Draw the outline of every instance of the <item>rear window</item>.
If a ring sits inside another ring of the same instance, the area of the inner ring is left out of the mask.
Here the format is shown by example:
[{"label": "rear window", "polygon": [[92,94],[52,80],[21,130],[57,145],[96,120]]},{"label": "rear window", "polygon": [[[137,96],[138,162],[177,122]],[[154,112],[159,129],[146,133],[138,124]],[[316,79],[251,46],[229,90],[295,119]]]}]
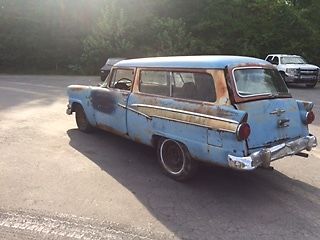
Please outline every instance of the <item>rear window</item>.
[{"label": "rear window", "polygon": [[215,89],[214,80],[211,75],[206,73],[192,72],[165,71],[152,71],[142,70],[140,76],[140,92],[148,93],[165,96],[194,100],[210,102],[216,102],[216,94]]},{"label": "rear window", "polygon": [[234,78],[236,83],[237,89],[238,94],[243,97],[248,97],[258,95],[289,95],[288,89],[285,84],[278,71],[274,69],[252,68],[242,68],[234,70]]}]

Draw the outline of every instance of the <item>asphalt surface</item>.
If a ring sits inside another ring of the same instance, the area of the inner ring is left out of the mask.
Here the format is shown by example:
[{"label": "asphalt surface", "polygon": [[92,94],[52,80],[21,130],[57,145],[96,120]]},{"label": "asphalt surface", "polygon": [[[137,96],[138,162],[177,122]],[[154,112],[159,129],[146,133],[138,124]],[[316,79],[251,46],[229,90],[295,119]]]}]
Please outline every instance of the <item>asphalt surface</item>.
[{"label": "asphalt surface", "polygon": [[[291,157],[273,163],[274,171],[260,169],[252,172],[241,172],[215,167],[203,167],[197,177],[188,183],[178,183],[164,176],[157,165],[155,152],[149,148],[107,133],[98,131],[90,135],[79,132],[76,128],[74,117],[65,115],[67,101],[66,86],[73,84],[93,84],[99,81],[98,77],[40,76],[18,76],[0,75],[0,239],[248,239],[320,239],[320,149],[314,149],[309,158]],[[315,89],[295,88],[289,89],[294,97],[315,102],[315,112],[317,119],[310,127],[311,132],[320,138],[320,83]]]}]

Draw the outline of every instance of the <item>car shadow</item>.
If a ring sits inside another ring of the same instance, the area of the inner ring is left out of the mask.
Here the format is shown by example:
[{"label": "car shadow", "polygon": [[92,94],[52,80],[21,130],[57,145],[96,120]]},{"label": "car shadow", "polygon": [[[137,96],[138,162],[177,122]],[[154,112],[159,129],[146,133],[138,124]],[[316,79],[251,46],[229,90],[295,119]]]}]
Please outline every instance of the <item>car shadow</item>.
[{"label": "car shadow", "polygon": [[242,172],[219,167],[202,167],[197,177],[186,183],[176,182],[163,175],[157,163],[155,151],[151,148],[145,146],[105,132],[98,131],[90,135],[85,134],[75,129],[66,131],[70,139],[70,146],[84,155],[135,195],[138,200],[143,204],[154,217],[178,237],[184,239],[272,239],[276,236],[281,236],[287,239],[305,239],[311,236],[319,236],[320,196],[319,189],[303,182],[290,178],[278,171],[258,170],[251,172]]}]

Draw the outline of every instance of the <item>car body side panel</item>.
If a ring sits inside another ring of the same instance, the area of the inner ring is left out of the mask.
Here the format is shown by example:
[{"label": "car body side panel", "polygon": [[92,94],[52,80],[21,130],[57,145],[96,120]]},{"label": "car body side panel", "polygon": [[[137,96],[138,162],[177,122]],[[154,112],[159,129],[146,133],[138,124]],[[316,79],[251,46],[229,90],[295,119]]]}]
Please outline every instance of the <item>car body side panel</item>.
[{"label": "car body side panel", "polygon": [[116,89],[101,88],[96,88],[92,89],[90,96],[91,96],[92,105],[94,112],[97,127],[113,132],[117,133],[121,135],[126,135],[127,133],[126,107],[128,97],[130,92],[128,91],[124,91]]},{"label": "car body side panel", "polygon": [[92,126],[96,126],[96,122],[94,113],[94,109],[92,107],[91,97],[91,93],[92,87],[80,85],[72,85],[68,87],[67,91],[69,98],[69,104],[73,107],[75,103],[80,104],[83,108],[87,118],[89,122]]},{"label": "car body side panel", "polygon": [[226,166],[228,154],[238,154],[243,156],[245,147],[244,143],[236,140],[235,132],[239,124],[245,116],[246,113],[235,109],[231,106],[223,106],[207,105],[200,102],[198,103],[187,102],[183,100],[163,98],[137,93],[133,93],[129,96],[127,117],[129,137],[134,140],[143,144],[152,145],[152,136],[159,136],[174,139],[185,144],[194,158]]}]

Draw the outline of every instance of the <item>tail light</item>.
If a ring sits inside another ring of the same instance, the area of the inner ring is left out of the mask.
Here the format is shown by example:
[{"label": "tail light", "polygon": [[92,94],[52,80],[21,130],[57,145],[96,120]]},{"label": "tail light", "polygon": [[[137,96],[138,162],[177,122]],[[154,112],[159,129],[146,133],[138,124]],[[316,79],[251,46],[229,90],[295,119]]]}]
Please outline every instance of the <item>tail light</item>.
[{"label": "tail light", "polygon": [[239,141],[246,140],[249,136],[251,132],[251,131],[250,127],[248,123],[244,122],[245,123],[241,123],[238,127],[236,132],[237,138]]},{"label": "tail light", "polygon": [[310,124],[315,120],[315,116],[313,112],[314,111],[310,111],[306,113],[306,124]]}]

